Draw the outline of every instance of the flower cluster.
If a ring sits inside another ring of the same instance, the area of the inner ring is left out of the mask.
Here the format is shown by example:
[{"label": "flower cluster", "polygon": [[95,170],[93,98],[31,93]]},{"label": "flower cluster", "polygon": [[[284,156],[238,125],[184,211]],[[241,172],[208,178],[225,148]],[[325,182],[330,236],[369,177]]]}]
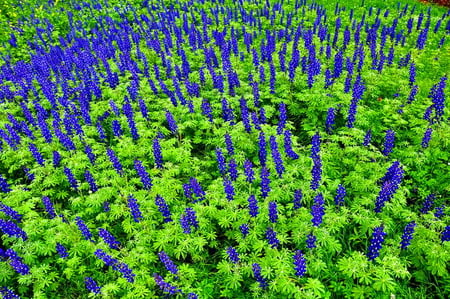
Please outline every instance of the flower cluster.
[{"label": "flower cluster", "polygon": [[268,287],[268,283],[267,283],[266,279],[263,278],[261,274],[261,266],[257,263],[253,263],[252,268],[254,276],[259,285],[260,288],[264,289]]},{"label": "flower cluster", "polygon": [[225,175],[227,171],[226,168],[226,163],[225,158],[222,152],[222,149],[217,147],[215,151],[218,164],[219,172],[220,170],[221,175]]},{"label": "flower cluster", "polygon": [[316,248],[316,243],[317,237],[311,233],[312,234],[308,234],[307,237],[306,241],[307,247],[308,248],[313,249],[311,248]]},{"label": "flower cluster", "polygon": [[259,150],[258,154],[261,165],[264,166],[266,165],[267,155],[266,145],[266,141],[264,132],[260,132],[259,136],[259,140],[258,144]]},{"label": "flower cluster", "polygon": [[253,166],[252,162],[248,159],[246,159],[244,163],[244,172],[246,176],[246,181],[250,183],[251,183],[255,180]]},{"label": "flower cluster", "polygon": [[66,167],[64,168],[64,172],[68,180],[70,185],[73,189],[78,190],[78,183],[75,177],[70,168]]},{"label": "flower cluster", "polygon": [[159,212],[163,215],[164,219],[164,222],[169,222],[173,221],[171,217],[171,213],[167,204],[163,197],[161,195],[157,195],[155,199],[155,203],[158,207]]},{"label": "flower cluster", "polygon": [[12,268],[18,273],[22,275],[26,275],[30,273],[30,269],[29,266],[22,262],[22,258],[12,249],[7,249],[5,252],[5,256],[9,259],[9,263]]},{"label": "flower cluster", "polygon": [[125,279],[129,282],[133,283],[135,275],[132,271],[128,266],[128,265],[122,262],[120,262],[116,259],[109,255],[103,250],[101,249],[97,249],[94,253],[96,257],[102,260],[107,266],[111,266],[114,270],[120,272]]},{"label": "flower cluster", "polygon": [[67,258],[69,256],[67,250],[62,244],[58,243],[56,245],[56,250],[60,257],[63,258]]},{"label": "flower cluster", "polygon": [[92,238],[92,234],[89,229],[85,223],[81,218],[82,217],[76,217],[75,220],[78,227],[78,228],[82,234],[85,239],[94,242]]},{"label": "flower cluster", "polygon": [[297,153],[295,153],[292,147],[292,141],[291,137],[292,135],[290,131],[289,130],[285,130],[284,133],[284,142],[285,152],[288,157],[294,160],[298,159],[299,157]]},{"label": "flower cluster", "polygon": [[19,299],[21,298],[10,289],[6,287],[0,287],[0,295],[2,295],[2,298],[7,299]]},{"label": "flower cluster", "polygon": [[443,242],[446,241],[450,241],[450,224],[448,227],[447,225],[441,235],[441,239]]},{"label": "flower cluster", "polygon": [[235,248],[234,248],[231,246],[230,245],[227,249],[227,254],[231,262],[237,264],[239,261],[240,260],[239,255]]},{"label": "flower cluster", "polygon": [[139,176],[145,190],[151,190],[152,184],[152,180],[150,177],[150,176],[146,170],[145,167],[140,160],[135,160],[134,163],[134,167],[138,175]]},{"label": "flower cluster", "polygon": [[84,174],[85,178],[85,179],[88,183],[92,192],[94,192],[98,191],[98,189],[97,185],[93,176],[89,170],[86,170]]},{"label": "flower cluster", "polygon": [[242,224],[239,228],[244,239],[245,237],[246,239],[246,237],[249,233],[249,228],[248,224]]},{"label": "flower cluster", "polygon": [[43,197],[42,198],[42,202],[45,208],[45,209],[49,215],[50,218],[52,219],[56,217],[56,213],[53,204],[50,199],[46,196],[45,196]]},{"label": "flower cluster", "polygon": [[141,213],[139,205],[136,199],[131,195],[129,195],[128,198],[128,206],[130,210],[132,215],[135,222],[140,222],[141,219],[143,219],[142,213]]},{"label": "flower cluster", "polygon": [[178,130],[178,127],[175,120],[173,116],[170,112],[171,111],[166,110],[165,116],[168,123],[169,129],[173,134],[176,134]]},{"label": "flower cluster", "polygon": [[294,261],[293,261],[295,273],[296,276],[300,276],[301,277],[305,275],[306,271],[306,259],[304,256],[304,255],[301,250],[297,250],[294,255],[293,257]]},{"label": "flower cluster", "polygon": [[273,248],[277,248],[280,243],[280,242],[277,237],[277,233],[270,227],[268,227],[266,231],[266,238],[271,246]]},{"label": "flower cluster", "polygon": [[312,177],[310,187],[313,190],[317,190],[319,187],[322,171],[322,164],[321,159],[319,154],[320,150],[320,136],[318,132],[312,137],[311,157],[313,161],[313,166],[311,172]]},{"label": "flower cluster", "polygon": [[270,187],[270,178],[269,180],[270,173],[267,167],[263,166],[261,169],[261,176],[260,174],[261,180],[261,196],[264,198],[266,198],[271,190]]},{"label": "flower cluster", "polygon": [[93,278],[89,277],[85,277],[85,281],[84,279],[85,285],[87,290],[95,294],[99,294],[101,293],[101,289],[98,285],[97,283]]},{"label": "flower cluster", "polygon": [[116,249],[118,250],[121,243],[118,241],[116,239],[108,230],[101,228],[99,228],[98,233],[100,237],[104,240],[104,242],[108,244],[111,249]]},{"label": "flower cluster", "polygon": [[14,220],[20,223],[22,221],[23,215],[20,214],[16,211],[10,207],[1,202],[0,203],[0,211],[1,211],[6,215],[10,217]]},{"label": "flower cluster", "polygon": [[175,264],[164,251],[162,251],[158,253],[158,256],[160,260],[164,265],[168,271],[174,274],[176,274],[178,273],[178,269],[176,265]]},{"label": "flower cluster", "polygon": [[185,213],[181,216],[180,221],[181,226],[182,226],[184,234],[185,233],[191,233],[191,226],[198,229],[199,225],[195,211],[191,208],[186,208],[185,211]]},{"label": "flower cluster", "polygon": [[22,238],[24,241],[28,239],[27,235],[15,222],[2,219],[0,219],[0,231],[9,236],[12,237]]},{"label": "flower cluster", "polygon": [[332,108],[329,108],[327,112],[327,116],[325,126],[326,132],[329,134],[331,134],[334,128],[335,120],[336,109],[331,107]]},{"label": "flower cluster", "polygon": [[368,250],[367,256],[369,260],[373,261],[375,258],[379,256],[379,251],[381,250],[385,235],[387,235],[388,234],[383,231],[383,226],[381,226],[374,228],[374,229]]},{"label": "flower cluster", "polygon": [[405,226],[403,236],[402,234],[400,245],[401,249],[405,249],[410,245],[414,232],[416,224],[414,221],[412,221]]},{"label": "flower cluster", "polygon": [[272,155],[273,160],[275,164],[275,168],[278,174],[279,178],[282,178],[282,175],[285,170],[280,152],[279,153],[278,145],[276,141],[276,137],[274,136],[270,136],[269,141],[271,149]]},{"label": "flower cluster", "polygon": [[363,146],[367,146],[366,147],[370,144],[372,137],[372,131],[369,129],[366,133],[364,137]]},{"label": "flower cluster", "polygon": [[302,204],[302,200],[303,196],[302,190],[298,189],[294,191],[293,209],[297,209],[301,208]]},{"label": "flower cluster", "polygon": [[435,196],[436,198],[435,194],[429,194],[424,200],[422,208],[421,207],[420,211],[422,214],[426,214],[430,211],[432,210],[434,204]]},{"label": "flower cluster", "polygon": [[223,183],[224,188],[226,195],[227,200],[230,201],[234,200],[235,191],[233,186],[232,181],[227,178],[224,178]]},{"label": "flower cluster", "polygon": [[275,223],[278,221],[278,214],[277,207],[277,203],[273,201],[272,201],[270,202],[269,203],[269,209],[268,207],[269,213],[269,218],[270,222]]},{"label": "flower cluster", "polygon": [[227,132],[224,136],[225,140],[225,142],[228,153],[229,156],[233,156],[235,154],[234,147],[231,137]]},{"label": "flower cluster", "polygon": [[259,211],[258,202],[255,196],[254,195],[250,195],[248,199],[248,203],[249,213],[251,217],[255,217],[258,215]]},{"label": "flower cluster", "polygon": [[155,162],[157,168],[162,169],[163,167],[163,160],[160,143],[158,138],[154,138],[153,141],[152,145]]},{"label": "flower cluster", "polygon": [[112,149],[108,147],[107,150],[107,154],[110,160],[110,161],[113,165],[113,166],[116,170],[116,171],[119,175],[123,175],[123,169],[122,165],[119,160],[115,153]]},{"label": "flower cluster", "polygon": [[288,119],[287,112],[286,104],[282,102],[279,105],[279,120],[277,128],[277,134],[280,135],[283,131]]},{"label": "flower cluster", "polygon": [[173,295],[177,293],[181,293],[181,290],[178,288],[165,281],[164,280],[161,276],[155,273],[153,275],[155,282],[163,292],[169,294],[169,295]]},{"label": "flower cluster", "polygon": [[229,163],[228,165],[228,169],[230,177],[232,181],[236,181],[239,175],[236,162],[234,158],[232,158]]},{"label": "flower cluster", "polygon": [[42,155],[39,151],[35,144],[31,143],[29,145],[29,149],[36,161],[40,166],[44,166],[44,163],[45,161]]},{"label": "flower cluster", "polygon": [[427,129],[424,134],[421,145],[422,145],[422,148],[427,148],[431,139],[431,137],[433,130],[432,128],[427,128]]},{"label": "flower cluster", "polygon": [[404,175],[404,171],[402,167],[398,161],[395,161],[389,168],[385,175],[382,179],[382,186],[378,196],[375,203],[375,212],[380,213],[386,202],[392,199],[399,186],[402,181]]},{"label": "flower cluster", "polygon": [[384,146],[382,153],[386,156],[388,156],[392,151],[394,147],[395,137],[395,131],[391,130],[387,130],[386,132]]},{"label": "flower cluster", "polygon": [[10,187],[5,178],[2,177],[2,175],[0,175],[0,191],[4,193],[8,193],[8,192],[12,191]]},{"label": "flower cluster", "polygon": [[313,226],[314,226],[318,227],[322,222],[322,218],[325,213],[325,209],[324,204],[325,202],[322,193],[318,193],[314,198],[314,205],[312,205],[311,210],[312,220]]},{"label": "flower cluster", "polygon": [[210,104],[207,99],[203,99],[202,102],[201,106],[202,114],[206,116],[211,124],[213,121],[212,109],[210,105]]},{"label": "flower cluster", "polygon": [[344,199],[346,195],[346,191],[345,187],[341,184],[339,184],[337,189],[335,198],[334,198],[336,207],[337,206],[342,206],[344,203]]}]

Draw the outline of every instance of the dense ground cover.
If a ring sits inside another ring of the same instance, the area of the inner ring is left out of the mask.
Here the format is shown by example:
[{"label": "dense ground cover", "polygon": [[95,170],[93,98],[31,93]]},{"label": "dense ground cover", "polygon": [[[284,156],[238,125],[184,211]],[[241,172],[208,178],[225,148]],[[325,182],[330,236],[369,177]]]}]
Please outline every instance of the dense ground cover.
[{"label": "dense ground cover", "polygon": [[0,293],[6,298],[159,298],[391,298],[449,298],[450,228],[449,224],[450,172],[450,114],[446,102],[450,64],[450,10],[411,1],[339,1],[223,1],[87,1],[6,1],[1,4],[0,74]]}]

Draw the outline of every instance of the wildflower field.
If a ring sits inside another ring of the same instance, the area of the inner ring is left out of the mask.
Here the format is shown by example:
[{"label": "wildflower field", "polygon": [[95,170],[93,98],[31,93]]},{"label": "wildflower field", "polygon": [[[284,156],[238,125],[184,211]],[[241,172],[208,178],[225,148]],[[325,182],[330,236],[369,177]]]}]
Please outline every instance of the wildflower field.
[{"label": "wildflower field", "polygon": [[450,298],[450,129],[449,88],[450,58],[450,9],[417,1],[350,0],[342,1],[308,0],[94,0],[78,1],[2,0],[0,10],[0,294],[5,298]]}]

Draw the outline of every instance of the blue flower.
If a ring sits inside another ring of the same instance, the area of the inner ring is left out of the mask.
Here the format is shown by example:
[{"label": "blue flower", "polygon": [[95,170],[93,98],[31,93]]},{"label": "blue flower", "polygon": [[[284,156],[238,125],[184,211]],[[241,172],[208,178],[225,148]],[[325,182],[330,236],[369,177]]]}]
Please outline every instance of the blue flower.
[{"label": "blue flower", "polygon": [[245,237],[246,239],[246,237],[249,233],[249,228],[248,224],[242,224],[239,228],[244,239]]},{"label": "blue flower", "polygon": [[266,231],[266,238],[271,246],[273,248],[277,248],[280,243],[280,241],[278,240],[276,232],[270,227],[268,227]]},{"label": "blue flower", "polygon": [[278,221],[278,215],[277,206],[276,202],[271,201],[270,203],[269,201],[269,218],[270,222],[275,223]]},{"label": "blue flower", "polygon": [[299,190],[295,190],[294,193],[293,207],[294,209],[298,209],[301,208],[302,204],[302,196],[303,198],[302,190],[298,189]]},{"label": "blue flower", "polygon": [[269,180],[270,173],[267,167],[263,166],[261,169],[261,176],[260,174],[261,180],[261,196],[264,198],[266,198],[271,190],[270,187],[270,178]]},{"label": "blue flower", "polygon": [[336,191],[336,195],[334,199],[335,201],[335,205],[338,206],[342,206],[344,203],[344,199],[346,195],[346,191],[345,187],[341,184],[339,184],[337,189]]},{"label": "blue flower", "polygon": [[244,172],[246,176],[246,181],[250,183],[251,183],[255,180],[253,168],[252,169],[253,165],[252,162],[248,159],[246,159],[244,163]]},{"label": "blue flower", "polygon": [[255,197],[254,195],[250,195],[248,199],[248,203],[249,213],[251,217],[255,217],[258,215],[259,211],[258,202]]},{"label": "blue flower", "polygon": [[2,177],[1,173],[0,176],[0,191],[4,193],[8,193],[8,192],[12,191],[6,179]]},{"label": "blue flower", "polygon": [[107,152],[109,159],[113,165],[113,166],[116,170],[116,171],[119,175],[123,175],[123,169],[122,165],[119,160],[115,153],[112,149],[108,147],[107,150]]},{"label": "blue flower", "polygon": [[118,241],[116,239],[108,230],[101,228],[99,228],[98,233],[100,237],[104,240],[104,242],[108,244],[111,249],[116,249],[118,250],[121,243]]},{"label": "blue flower", "polygon": [[422,145],[422,148],[427,148],[431,139],[431,137],[433,130],[432,128],[428,128],[425,132],[423,137],[421,145]]},{"label": "blue flower", "polygon": [[322,218],[325,213],[324,202],[325,204],[322,193],[320,193],[315,196],[314,201],[314,205],[312,205],[311,210],[311,214],[313,217],[311,221],[312,221],[313,225],[314,226],[318,227],[322,222]]},{"label": "blue flower", "polygon": [[240,260],[238,252],[231,246],[230,245],[227,249],[227,253],[229,258],[231,262],[237,264],[239,261]]},{"label": "blue flower", "polygon": [[155,273],[153,275],[155,282],[158,286],[163,292],[168,294],[171,295],[182,292],[180,289],[174,286],[167,282],[165,282],[163,278],[159,275]]},{"label": "blue flower", "polygon": [[284,167],[281,155],[278,149],[278,145],[276,141],[276,137],[274,136],[270,136],[269,141],[271,149],[273,159],[275,164],[275,168],[278,174],[279,178],[282,178],[282,175],[285,170],[285,167]]},{"label": "blue flower", "polygon": [[420,211],[422,214],[426,214],[430,211],[432,210],[434,203],[435,198],[435,194],[429,194],[425,199],[423,203],[423,207],[420,210]]},{"label": "blue flower", "polygon": [[0,231],[9,236],[12,237],[22,238],[24,241],[28,239],[27,235],[15,222],[2,219],[0,219]]},{"label": "blue flower", "polygon": [[155,203],[158,207],[159,212],[163,215],[164,219],[164,222],[169,222],[173,221],[171,217],[171,213],[167,204],[163,197],[161,195],[157,195],[155,199]]},{"label": "blue flower", "polygon": [[145,190],[151,190],[152,186],[152,180],[149,175],[145,168],[145,167],[140,160],[135,160],[134,163],[134,167],[138,175],[139,176]]},{"label": "blue flower", "polygon": [[160,260],[164,265],[168,271],[174,274],[176,274],[178,273],[178,269],[176,265],[174,263],[164,251],[162,251],[158,253],[158,255]]},{"label": "blue flower", "polygon": [[154,138],[156,139],[153,139],[152,148],[153,146],[153,153],[155,161],[156,167],[160,169],[164,168],[163,167],[163,160],[160,143],[158,138]]},{"label": "blue flower", "polygon": [[86,170],[84,176],[85,174],[85,178],[89,185],[92,192],[94,192],[98,191],[98,188],[94,178],[89,170]]},{"label": "blue flower", "polygon": [[232,182],[232,181],[227,178],[224,178],[223,182],[224,188],[226,195],[227,200],[230,201],[234,200],[234,194],[235,196],[234,188]]},{"label": "blue flower", "polygon": [[29,149],[36,161],[40,166],[44,166],[45,159],[42,156],[42,155],[37,148],[35,144],[31,143],[29,145]]},{"label": "blue flower", "polygon": [[167,120],[170,131],[174,134],[176,134],[178,130],[178,127],[175,120],[173,116],[170,112],[171,111],[166,110],[165,117],[166,115],[166,120]]},{"label": "blue flower", "polygon": [[81,218],[82,217],[76,217],[75,219],[78,227],[83,236],[86,240],[91,240],[89,241],[94,242],[92,238],[92,234],[89,229],[85,223]]},{"label": "blue flower", "polygon": [[333,108],[329,108],[327,112],[327,115],[325,127],[328,134],[331,134],[334,128],[335,118],[335,109]]},{"label": "blue flower", "polygon": [[413,237],[414,232],[416,224],[414,221],[412,221],[405,226],[403,236],[402,234],[400,245],[401,249],[406,249],[410,244]]},{"label": "blue flower", "polygon": [[305,275],[306,271],[306,260],[301,250],[297,250],[294,255],[293,257],[294,261],[293,261],[295,273],[296,276],[300,276],[301,277]]},{"label": "blue flower", "polygon": [[85,285],[87,290],[95,294],[99,294],[101,293],[101,289],[95,281],[90,277],[85,277]]},{"label": "blue flower", "polygon": [[441,235],[441,239],[443,242],[446,241],[450,241],[450,224],[448,227],[447,225]]},{"label": "blue flower", "polygon": [[258,263],[254,263],[252,266],[253,273],[256,280],[259,284],[259,287],[263,289],[264,289],[268,287],[268,283],[267,283],[266,279],[263,278],[261,274],[261,267]]},{"label": "blue flower", "polygon": [[234,153],[234,148],[233,143],[231,137],[227,132],[224,136],[225,140],[225,142],[228,153],[229,156],[233,156],[235,152]]},{"label": "blue flower", "polygon": [[224,175],[226,174],[226,163],[225,158],[223,155],[221,148],[216,148],[216,150],[215,151],[218,164],[218,167],[221,174]]},{"label": "blue flower", "polygon": [[49,215],[50,218],[52,219],[56,217],[55,209],[54,208],[53,204],[50,199],[46,196],[42,197],[42,202],[45,208],[45,209]]},{"label": "blue flower", "polygon": [[128,206],[130,210],[132,215],[135,222],[140,222],[143,217],[139,207],[139,205],[136,199],[131,195],[129,195],[128,198]]},{"label": "blue flower", "polygon": [[392,151],[394,147],[395,137],[395,131],[391,130],[387,130],[386,132],[384,146],[382,153],[386,156],[388,156]]},{"label": "blue flower", "polygon": [[380,213],[386,202],[392,199],[399,186],[402,181],[404,175],[404,171],[402,167],[398,161],[395,161],[389,168],[385,175],[382,179],[382,186],[378,196],[375,203],[375,212]]},{"label": "blue flower", "polygon": [[58,243],[57,242],[56,247],[57,252],[61,258],[67,258],[69,256],[67,250],[62,244]]},{"label": "blue flower", "polygon": [[379,251],[381,250],[384,239],[387,234],[383,230],[383,226],[381,226],[374,228],[374,229],[367,254],[368,260],[372,261],[377,257],[379,256]]},{"label": "blue flower", "polygon": [[312,234],[308,234],[307,237],[306,241],[307,247],[308,248],[313,249],[311,248],[316,248],[316,240],[317,240],[316,236],[315,236],[311,233]]},{"label": "blue flower", "polygon": [[10,217],[15,220],[15,221],[20,223],[22,221],[23,215],[19,214],[19,213],[10,207],[0,202],[0,211],[1,211],[6,215]]}]

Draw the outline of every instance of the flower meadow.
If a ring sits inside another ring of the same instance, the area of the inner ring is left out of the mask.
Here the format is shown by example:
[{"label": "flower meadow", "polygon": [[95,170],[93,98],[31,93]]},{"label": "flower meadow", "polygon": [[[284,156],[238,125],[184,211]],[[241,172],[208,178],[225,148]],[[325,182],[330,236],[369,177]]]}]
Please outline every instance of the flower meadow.
[{"label": "flower meadow", "polygon": [[344,1],[300,0],[158,0],[8,1],[0,6],[0,273],[0,294],[5,298],[444,298],[450,297],[450,111],[448,102],[450,66],[450,9],[414,1],[350,0]]}]

